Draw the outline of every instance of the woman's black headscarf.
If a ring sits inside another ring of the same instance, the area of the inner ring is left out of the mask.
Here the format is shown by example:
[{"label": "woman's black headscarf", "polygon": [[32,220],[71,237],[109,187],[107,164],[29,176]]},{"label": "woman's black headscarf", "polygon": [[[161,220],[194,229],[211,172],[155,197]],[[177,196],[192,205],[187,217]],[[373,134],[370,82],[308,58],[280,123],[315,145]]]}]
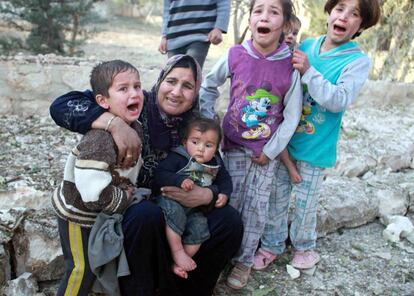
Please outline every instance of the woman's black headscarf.
[{"label": "woman's black headscarf", "polygon": [[[144,162],[138,181],[138,185],[151,188],[154,171],[159,162],[164,159],[171,148],[176,147],[180,144],[180,131],[184,130],[184,126],[193,116],[198,114],[198,94],[202,79],[201,68],[195,59],[188,55],[183,55],[179,54],[172,57],[168,60],[159,75],[157,81],[150,92],[145,92],[145,103],[140,118],[144,133],[142,155]],[[169,73],[176,67],[182,67],[181,65],[184,60],[188,60],[193,66],[191,67],[195,76],[195,93],[192,107],[187,111],[177,116],[172,116],[165,113],[158,107],[157,98],[158,90],[161,84]]]}]

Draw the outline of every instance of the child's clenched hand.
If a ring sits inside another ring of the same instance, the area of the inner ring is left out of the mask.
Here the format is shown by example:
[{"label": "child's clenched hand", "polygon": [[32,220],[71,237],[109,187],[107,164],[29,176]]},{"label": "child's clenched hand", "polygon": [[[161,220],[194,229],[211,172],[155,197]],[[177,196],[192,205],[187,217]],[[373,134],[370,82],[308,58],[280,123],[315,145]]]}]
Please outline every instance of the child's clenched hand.
[{"label": "child's clenched hand", "polygon": [[228,199],[227,195],[220,193],[219,195],[218,193],[218,198],[215,204],[216,209],[217,208],[220,208],[226,205],[228,200]]},{"label": "child's clenched hand", "polygon": [[193,189],[194,183],[191,179],[186,179],[182,182],[181,187],[181,188],[185,190],[185,191],[189,191]]}]

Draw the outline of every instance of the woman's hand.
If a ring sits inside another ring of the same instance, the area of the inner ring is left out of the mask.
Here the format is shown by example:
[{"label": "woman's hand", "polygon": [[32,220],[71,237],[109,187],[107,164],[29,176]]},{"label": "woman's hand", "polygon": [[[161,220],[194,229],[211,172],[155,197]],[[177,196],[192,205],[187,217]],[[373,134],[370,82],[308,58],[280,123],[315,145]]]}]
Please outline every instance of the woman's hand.
[{"label": "woman's hand", "polygon": [[252,162],[262,166],[268,164],[270,160],[264,153],[260,153],[262,154],[258,157],[252,157]]},{"label": "woman's hand", "polygon": [[104,129],[110,132],[118,149],[118,156],[117,163],[123,168],[127,168],[131,166],[136,163],[141,152],[141,148],[142,144],[141,140],[135,130],[132,128],[119,117],[114,117],[114,115],[108,112],[105,112],[92,123],[92,128],[100,129]]},{"label": "woman's hand", "polygon": [[186,191],[178,187],[170,186],[166,186],[161,188],[161,193],[176,201],[185,207],[192,208],[200,206],[207,205],[212,201],[213,197],[213,193],[209,188],[205,188],[195,185],[191,191]]},{"label": "woman's hand", "polygon": [[135,130],[127,124],[120,118],[116,117],[112,122],[108,130],[111,134],[117,146],[118,150],[118,156],[117,163],[123,167],[121,168],[127,168],[131,166],[136,163],[141,152],[141,140]]},{"label": "woman's hand", "polygon": [[135,130],[132,128],[119,117],[114,117],[114,115],[108,112],[105,112],[92,123],[92,128],[101,129],[105,129],[110,132],[116,145],[118,149],[118,157],[117,162],[122,168],[126,168],[130,167],[137,161],[141,151],[142,142]]}]

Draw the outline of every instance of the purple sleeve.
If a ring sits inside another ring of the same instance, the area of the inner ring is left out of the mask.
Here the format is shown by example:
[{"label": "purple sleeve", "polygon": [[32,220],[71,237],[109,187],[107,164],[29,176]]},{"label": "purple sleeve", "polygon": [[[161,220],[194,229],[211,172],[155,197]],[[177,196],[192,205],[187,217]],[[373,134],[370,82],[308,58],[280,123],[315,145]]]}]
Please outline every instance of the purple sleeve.
[{"label": "purple sleeve", "polygon": [[57,98],[53,102],[50,107],[50,115],[57,125],[72,131],[84,134],[91,129],[92,123],[101,115],[105,112],[105,109],[101,108],[96,102],[91,91],[86,89],[84,92],[76,91],[72,91]]}]

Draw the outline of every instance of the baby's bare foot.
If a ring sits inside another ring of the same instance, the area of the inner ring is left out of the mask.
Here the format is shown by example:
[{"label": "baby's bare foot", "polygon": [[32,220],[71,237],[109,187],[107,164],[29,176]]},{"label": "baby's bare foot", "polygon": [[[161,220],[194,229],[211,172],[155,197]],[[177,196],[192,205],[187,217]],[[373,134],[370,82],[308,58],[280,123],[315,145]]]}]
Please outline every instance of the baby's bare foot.
[{"label": "baby's bare foot", "polygon": [[195,269],[196,268],[196,264],[194,260],[189,256],[188,256],[184,250],[185,249],[181,249],[173,252],[172,253],[173,260],[175,263],[177,265],[185,271],[190,271]]}]

